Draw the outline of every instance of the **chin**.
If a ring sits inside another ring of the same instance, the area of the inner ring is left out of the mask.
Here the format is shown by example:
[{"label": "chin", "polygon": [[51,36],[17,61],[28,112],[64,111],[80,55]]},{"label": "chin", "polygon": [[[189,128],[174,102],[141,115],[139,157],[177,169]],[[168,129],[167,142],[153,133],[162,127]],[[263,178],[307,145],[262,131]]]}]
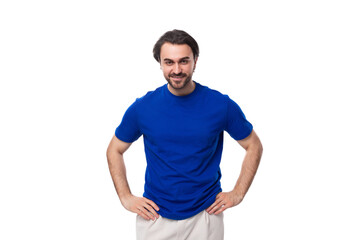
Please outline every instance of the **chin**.
[{"label": "chin", "polygon": [[185,87],[186,86],[186,82],[185,81],[179,82],[181,83],[177,83],[173,81],[172,81],[170,85],[174,88],[177,89],[181,89]]},{"label": "chin", "polygon": [[166,78],[166,79],[172,88],[180,90],[178,89],[182,89],[185,88],[190,81],[191,78],[187,78],[183,80],[178,83],[177,83],[174,81],[168,78]]}]

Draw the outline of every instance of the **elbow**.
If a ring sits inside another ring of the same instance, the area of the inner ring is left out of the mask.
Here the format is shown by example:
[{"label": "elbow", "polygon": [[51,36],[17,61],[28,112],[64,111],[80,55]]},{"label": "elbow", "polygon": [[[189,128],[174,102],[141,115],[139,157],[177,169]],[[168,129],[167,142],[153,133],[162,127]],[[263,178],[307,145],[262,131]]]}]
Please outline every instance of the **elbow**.
[{"label": "elbow", "polygon": [[106,153],[107,161],[110,162],[111,160],[112,159],[113,159],[115,154],[119,154],[118,153],[113,147],[109,146],[107,149]]},{"label": "elbow", "polygon": [[119,149],[112,145],[110,145],[107,149],[106,154],[107,160],[109,163],[113,160],[118,159],[118,158],[123,156],[123,152]]},{"label": "elbow", "polygon": [[262,156],[263,150],[263,146],[260,140],[259,141],[258,148],[258,152],[260,156]]},{"label": "elbow", "polygon": [[259,163],[263,152],[263,146],[260,140],[261,139],[257,139],[257,141],[256,141],[248,147],[247,151],[252,152],[250,153],[254,155],[255,157],[256,155],[255,159],[257,159]]},{"label": "elbow", "polygon": [[106,151],[107,162],[108,161],[109,163],[112,154],[112,150],[111,150],[110,146],[109,146]]},{"label": "elbow", "polygon": [[258,156],[258,162],[260,162],[263,152],[263,146],[259,138],[257,145],[256,143],[256,153]]}]

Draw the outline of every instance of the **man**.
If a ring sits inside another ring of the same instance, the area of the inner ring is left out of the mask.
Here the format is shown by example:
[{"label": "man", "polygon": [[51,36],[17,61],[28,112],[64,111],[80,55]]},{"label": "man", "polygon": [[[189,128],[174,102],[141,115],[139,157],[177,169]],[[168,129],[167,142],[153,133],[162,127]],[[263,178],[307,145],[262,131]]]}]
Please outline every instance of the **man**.
[{"label": "man", "polygon": [[[158,62],[168,83],[138,99],[128,108],[109,145],[107,152],[109,168],[117,193],[123,206],[128,210],[137,214],[136,228],[138,240],[166,240],[177,239],[200,240],[222,240],[224,235],[223,218],[223,211],[239,204],[243,199],[250,186],[258,167],[262,153],[262,145],[251,124],[246,119],[239,106],[227,96],[193,81],[192,77],[198,59],[199,49],[195,40],[186,31],[174,30],[165,33],[156,43],[153,50],[154,57]],[[229,192],[222,192],[220,184],[221,172],[219,167],[223,145],[223,131],[228,132],[246,151],[240,175],[233,190]],[[143,135],[147,164],[143,198],[132,195],[127,180],[123,154],[136,139]]]}]

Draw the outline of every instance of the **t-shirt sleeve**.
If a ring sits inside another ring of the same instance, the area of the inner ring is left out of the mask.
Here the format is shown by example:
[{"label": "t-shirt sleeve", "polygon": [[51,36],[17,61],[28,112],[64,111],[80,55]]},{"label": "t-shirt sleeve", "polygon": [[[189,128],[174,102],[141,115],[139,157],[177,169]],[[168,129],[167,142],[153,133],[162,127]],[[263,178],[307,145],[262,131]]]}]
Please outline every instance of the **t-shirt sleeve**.
[{"label": "t-shirt sleeve", "polygon": [[245,138],[250,135],[251,131],[252,133],[253,128],[252,124],[247,120],[239,105],[227,96],[227,116],[225,126],[225,131],[227,131],[232,138],[236,140],[240,140]]},{"label": "t-shirt sleeve", "polygon": [[115,136],[119,139],[125,142],[131,143],[137,140],[142,134],[138,125],[137,112],[137,101],[135,101],[127,110],[124,115],[120,124],[116,129],[115,132]]}]

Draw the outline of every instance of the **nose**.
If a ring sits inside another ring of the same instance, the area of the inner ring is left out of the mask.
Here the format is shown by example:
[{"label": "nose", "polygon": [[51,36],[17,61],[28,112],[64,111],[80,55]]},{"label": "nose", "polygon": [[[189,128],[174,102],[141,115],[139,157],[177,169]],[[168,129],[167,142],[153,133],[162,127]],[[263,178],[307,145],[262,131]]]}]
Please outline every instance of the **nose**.
[{"label": "nose", "polygon": [[173,72],[176,74],[182,73],[180,72],[182,71],[180,66],[177,62],[175,65],[174,63],[174,67]]}]

